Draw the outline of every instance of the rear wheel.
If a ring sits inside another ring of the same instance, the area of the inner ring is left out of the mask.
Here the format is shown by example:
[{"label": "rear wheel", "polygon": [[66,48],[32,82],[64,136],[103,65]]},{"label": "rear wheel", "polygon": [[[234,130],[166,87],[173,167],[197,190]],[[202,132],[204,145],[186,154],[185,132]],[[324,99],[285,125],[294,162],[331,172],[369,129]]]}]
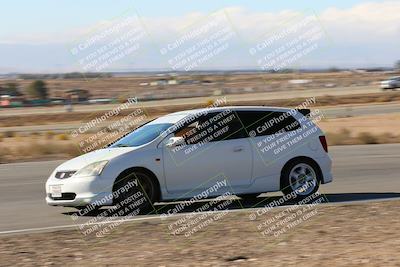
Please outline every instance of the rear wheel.
[{"label": "rear wheel", "polygon": [[136,213],[136,212],[140,213],[147,212],[152,210],[153,204],[156,200],[157,192],[157,188],[150,176],[143,172],[135,171],[136,172],[124,173],[115,182],[113,191],[115,196],[114,201],[114,205],[118,205],[124,212],[123,216],[130,215],[125,213]]},{"label": "rear wheel", "polygon": [[310,160],[303,159],[297,160],[290,163],[285,167],[282,173],[282,192],[287,195],[292,193],[296,199],[301,199],[311,195],[318,191],[322,175],[316,163]]}]

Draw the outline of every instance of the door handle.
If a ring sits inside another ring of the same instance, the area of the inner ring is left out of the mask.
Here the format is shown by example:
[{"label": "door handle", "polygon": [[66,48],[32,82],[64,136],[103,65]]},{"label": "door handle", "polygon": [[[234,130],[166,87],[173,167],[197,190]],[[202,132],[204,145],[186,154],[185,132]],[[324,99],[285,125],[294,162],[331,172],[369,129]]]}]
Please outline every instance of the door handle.
[{"label": "door handle", "polygon": [[239,147],[234,147],[233,152],[240,152],[244,150],[245,149],[241,146],[237,146]]}]

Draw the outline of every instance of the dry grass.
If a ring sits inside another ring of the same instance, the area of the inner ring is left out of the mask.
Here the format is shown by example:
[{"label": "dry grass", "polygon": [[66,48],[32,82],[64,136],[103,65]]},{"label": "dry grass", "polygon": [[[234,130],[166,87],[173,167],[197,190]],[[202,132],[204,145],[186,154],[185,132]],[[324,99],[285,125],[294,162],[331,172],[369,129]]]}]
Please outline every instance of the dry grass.
[{"label": "dry grass", "polygon": [[400,135],[396,135],[389,133],[375,134],[367,132],[362,132],[356,135],[352,134],[348,129],[344,128],[337,132],[326,132],[327,140],[329,145],[346,145],[369,144],[383,144],[396,143],[400,143]]},{"label": "dry grass", "polygon": [[54,139],[52,138],[56,135],[55,132],[51,131],[47,131],[45,134],[46,139]]},{"label": "dry grass", "polygon": [[56,135],[56,139],[59,140],[69,140],[69,135],[68,135],[64,133],[62,134],[60,134]]},{"label": "dry grass", "polygon": [[7,131],[3,133],[3,137],[7,138],[11,138],[16,136],[16,133],[12,131]]},{"label": "dry grass", "polygon": [[366,132],[361,132],[357,137],[362,143],[367,144],[377,144],[381,143],[378,141],[380,141],[378,137]]},{"label": "dry grass", "polygon": [[317,123],[325,132],[327,132],[338,134],[342,134],[343,129],[350,131],[353,136],[358,135],[362,133],[367,133],[371,134],[375,136],[383,135],[389,133],[396,135],[400,133],[400,113],[395,113],[391,114],[385,114],[375,115],[361,116],[342,118],[325,119]]},{"label": "dry grass", "polygon": [[350,135],[350,131],[346,129],[341,129],[343,130],[338,133],[334,133],[328,132],[326,133],[327,139],[329,145],[346,145],[350,143],[350,139],[351,139]]},{"label": "dry grass", "polygon": [[55,158],[75,157],[81,154],[77,146],[72,143],[48,142],[38,142],[37,140],[33,140],[30,143],[26,142],[12,147],[0,146],[0,163],[12,162],[38,159],[43,158],[51,157],[56,156]]}]

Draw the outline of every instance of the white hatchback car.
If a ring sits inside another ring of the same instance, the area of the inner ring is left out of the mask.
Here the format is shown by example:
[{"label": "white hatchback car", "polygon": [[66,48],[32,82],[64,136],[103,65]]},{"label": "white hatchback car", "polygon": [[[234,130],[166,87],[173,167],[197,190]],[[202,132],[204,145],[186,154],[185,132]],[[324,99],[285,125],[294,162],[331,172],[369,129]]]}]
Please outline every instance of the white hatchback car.
[{"label": "white hatchback car", "polygon": [[395,90],[396,88],[400,88],[400,77],[392,77],[387,80],[385,80],[381,82],[381,86],[382,90]]},{"label": "white hatchback car", "polygon": [[251,198],[265,192],[282,191],[286,194],[296,192],[296,197],[304,198],[318,191],[320,183],[324,184],[332,181],[331,162],[324,133],[309,119],[310,110],[294,110],[285,108],[263,107],[218,107],[177,112],[152,120],[105,148],[94,151],[69,160],[57,167],[47,180],[46,187],[46,200],[49,205],[81,208],[93,203],[99,206],[115,205],[116,202],[125,200],[142,191],[150,203],[181,199],[189,199],[199,195],[207,198],[221,195],[227,191],[244,198]]}]

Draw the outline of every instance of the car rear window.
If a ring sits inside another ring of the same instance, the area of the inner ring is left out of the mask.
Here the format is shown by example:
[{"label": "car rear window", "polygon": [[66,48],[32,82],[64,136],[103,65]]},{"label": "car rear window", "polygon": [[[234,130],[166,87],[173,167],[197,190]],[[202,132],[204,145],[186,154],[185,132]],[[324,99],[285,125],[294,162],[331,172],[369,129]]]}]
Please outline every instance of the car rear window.
[{"label": "car rear window", "polygon": [[288,112],[265,111],[239,111],[238,115],[247,133],[255,132],[257,136],[272,135],[281,132],[287,132],[296,130],[300,128],[299,122],[292,116]]}]

